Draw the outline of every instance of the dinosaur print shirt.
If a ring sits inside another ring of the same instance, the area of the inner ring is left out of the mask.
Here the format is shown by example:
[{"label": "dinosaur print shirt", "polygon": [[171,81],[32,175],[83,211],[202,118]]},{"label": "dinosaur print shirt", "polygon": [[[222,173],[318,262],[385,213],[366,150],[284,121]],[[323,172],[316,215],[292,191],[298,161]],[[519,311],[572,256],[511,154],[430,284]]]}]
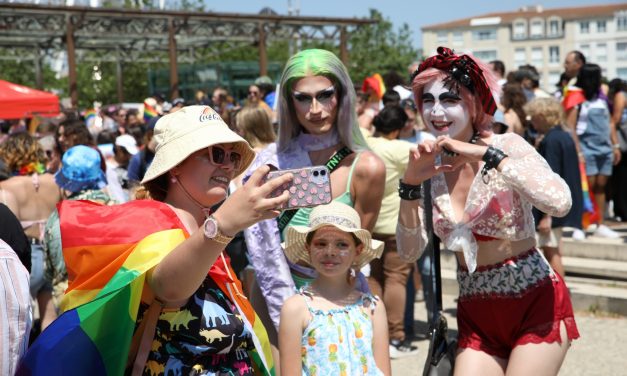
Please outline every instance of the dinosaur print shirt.
[{"label": "dinosaur print shirt", "polygon": [[[183,307],[174,309],[164,308],[161,312],[156,328],[155,338],[143,374],[147,376],[174,375],[253,375],[252,361],[247,353],[253,346],[251,333],[247,330],[233,303],[222,292],[212,279],[208,276],[200,287]],[[139,311],[142,318],[148,306],[143,304]]]}]

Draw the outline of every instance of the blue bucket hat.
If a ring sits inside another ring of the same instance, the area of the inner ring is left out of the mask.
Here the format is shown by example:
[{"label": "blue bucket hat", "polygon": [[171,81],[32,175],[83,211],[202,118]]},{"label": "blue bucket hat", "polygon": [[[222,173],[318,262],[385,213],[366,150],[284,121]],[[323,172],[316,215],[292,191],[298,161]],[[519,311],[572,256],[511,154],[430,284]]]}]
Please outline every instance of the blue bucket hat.
[{"label": "blue bucket hat", "polygon": [[76,193],[88,189],[103,189],[107,184],[105,175],[101,168],[101,158],[98,151],[90,147],[82,145],[78,145],[67,150],[62,157],[62,167],[55,175],[55,183],[63,189]]}]

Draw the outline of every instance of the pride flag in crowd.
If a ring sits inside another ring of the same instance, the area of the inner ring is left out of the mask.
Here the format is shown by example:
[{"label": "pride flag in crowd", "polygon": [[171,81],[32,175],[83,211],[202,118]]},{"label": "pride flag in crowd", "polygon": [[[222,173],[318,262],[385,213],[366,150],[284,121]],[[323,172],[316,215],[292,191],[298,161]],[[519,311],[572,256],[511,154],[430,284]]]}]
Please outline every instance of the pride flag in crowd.
[{"label": "pride flag in crowd", "polygon": [[96,110],[92,108],[93,109],[87,109],[84,114],[85,121],[87,122],[94,121],[95,117],[97,116],[97,112]]},{"label": "pride flag in crowd", "polygon": [[148,123],[149,120],[159,115],[158,111],[157,110],[157,104],[154,98],[148,98],[144,101],[143,106],[144,106],[143,117],[145,122]]},{"label": "pride flag in crowd", "polygon": [[[122,205],[104,206],[89,201],[63,201],[58,205],[64,254],[69,278],[69,285],[62,303],[63,314],[56,320],[37,338],[24,357],[16,375],[88,375],[92,376],[109,375],[123,375],[126,367],[145,281],[146,272],[155,266],[174,248],[188,236],[177,216],[168,205],[152,200],[137,200]],[[253,339],[257,348],[262,349],[262,354],[252,350],[250,355],[263,374],[274,374],[267,333],[247,300],[240,296],[241,286],[230,266],[220,257],[208,273],[224,293],[230,297],[254,332]]]},{"label": "pride flag in crowd", "polygon": [[370,92],[375,95],[378,100],[381,100],[386,90],[386,88],[382,76],[378,73],[372,74],[372,76],[365,78],[362,87],[362,92],[366,93]]}]

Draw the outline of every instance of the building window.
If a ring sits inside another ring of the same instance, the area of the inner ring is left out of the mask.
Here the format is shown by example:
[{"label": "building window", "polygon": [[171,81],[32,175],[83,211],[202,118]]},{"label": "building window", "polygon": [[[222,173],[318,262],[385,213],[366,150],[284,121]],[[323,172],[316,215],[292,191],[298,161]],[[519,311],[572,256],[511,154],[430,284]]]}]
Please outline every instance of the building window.
[{"label": "building window", "polygon": [[616,60],[621,61],[627,61],[627,42],[618,42],[616,45]]},{"label": "building window", "polygon": [[560,80],[561,72],[557,71],[551,71],[553,72],[549,72],[547,80],[548,80],[546,87],[550,87],[553,88],[558,84]]},{"label": "building window", "polygon": [[590,56],[590,45],[588,44],[582,44],[579,46],[579,50],[585,57]]},{"label": "building window", "polygon": [[617,74],[618,78],[622,79],[623,80],[627,80],[627,68],[618,68],[617,70]]},{"label": "building window", "polygon": [[549,35],[552,36],[556,36],[561,35],[561,24],[560,20],[556,19],[552,19],[549,23]]},{"label": "building window", "polygon": [[448,33],[446,32],[438,32],[437,35],[437,42],[440,43],[448,43]]},{"label": "building window", "polygon": [[531,23],[530,32],[530,37],[533,38],[540,38],[544,36],[544,24],[542,20],[538,19],[534,19]]},{"label": "building window", "polygon": [[497,38],[497,33],[496,29],[484,29],[480,30],[477,30],[473,31],[473,40],[496,40]]},{"label": "building window", "polygon": [[550,46],[549,49],[549,63],[554,64],[556,63],[559,64],[561,60],[560,59],[559,46]]},{"label": "building window", "polygon": [[605,43],[599,43],[597,44],[596,53],[596,58],[597,62],[607,62],[607,44]]},{"label": "building window", "polygon": [[463,33],[460,31],[455,31],[457,32],[453,32],[453,44],[456,45],[462,45],[463,43]]},{"label": "building window", "polygon": [[622,31],[627,30],[627,12],[617,12],[616,15],[616,21],[617,29],[618,31]]},{"label": "building window", "polygon": [[513,30],[513,39],[525,39],[527,34],[527,26],[526,22],[521,20],[522,21],[517,21],[514,23]]},{"label": "building window", "polygon": [[517,48],[515,49],[514,58],[514,65],[518,67],[519,66],[524,65],[527,63],[526,52],[524,48]]},{"label": "building window", "polygon": [[543,54],[542,47],[533,47],[531,53],[531,64],[538,68],[542,67],[543,63]]},{"label": "building window", "polygon": [[607,31],[607,27],[606,22],[605,20],[600,20],[598,21],[597,22],[597,32],[600,33],[604,33]]},{"label": "building window", "polygon": [[497,51],[495,50],[487,50],[485,51],[474,51],[473,54],[475,57],[481,60],[486,63],[497,59]]},{"label": "building window", "polygon": [[582,21],[584,22],[580,22],[580,33],[583,34],[588,34],[589,32],[589,22],[587,21]]}]

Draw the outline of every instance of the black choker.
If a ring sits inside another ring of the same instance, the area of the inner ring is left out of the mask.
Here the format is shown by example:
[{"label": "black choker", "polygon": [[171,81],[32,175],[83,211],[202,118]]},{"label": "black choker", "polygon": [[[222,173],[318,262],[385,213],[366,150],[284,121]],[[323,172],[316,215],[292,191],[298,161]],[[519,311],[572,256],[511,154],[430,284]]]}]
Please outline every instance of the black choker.
[{"label": "black choker", "polygon": [[[459,154],[450,150],[445,147],[442,147],[444,155],[451,157],[455,157]],[[469,143],[474,144],[476,144],[479,138],[479,133],[477,132],[475,132],[469,141]]]}]

